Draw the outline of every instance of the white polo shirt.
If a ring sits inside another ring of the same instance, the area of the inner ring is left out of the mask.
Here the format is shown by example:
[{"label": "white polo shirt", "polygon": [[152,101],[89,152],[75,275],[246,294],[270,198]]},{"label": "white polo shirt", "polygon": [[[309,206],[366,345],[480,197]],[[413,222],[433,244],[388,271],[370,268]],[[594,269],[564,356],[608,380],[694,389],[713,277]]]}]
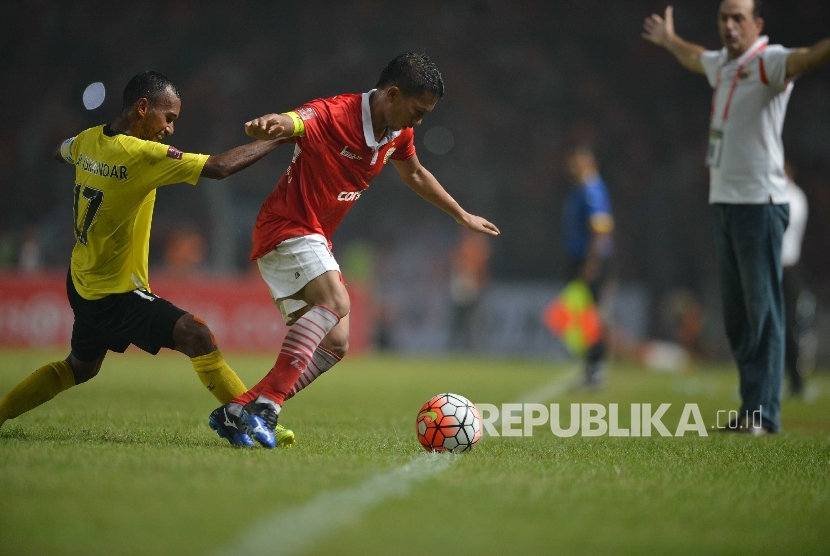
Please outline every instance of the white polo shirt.
[{"label": "white polo shirt", "polygon": [[792,50],[778,45],[768,45],[768,38],[762,35],[741,57],[729,61],[726,49],[703,52],[700,60],[710,84],[714,88],[707,165],[710,169],[710,203],[746,204],[787,203],[783,148],[781,136],[787,105],[793,86],[792,80],[786,79],[786,61]]}]

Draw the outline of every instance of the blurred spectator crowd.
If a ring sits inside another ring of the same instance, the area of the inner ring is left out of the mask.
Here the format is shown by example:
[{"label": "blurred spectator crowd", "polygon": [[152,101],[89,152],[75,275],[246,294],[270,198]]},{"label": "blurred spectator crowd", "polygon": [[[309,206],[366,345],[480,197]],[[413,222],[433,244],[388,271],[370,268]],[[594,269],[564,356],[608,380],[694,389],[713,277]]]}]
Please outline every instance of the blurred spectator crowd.
[{"label": "blurred spectator crowd", "polygon": [[[132,75],[150,68],[167,74],[182,90],[182,112],[170,143],[185,151],[215,153],[245,141],[243,122],[264,113],[289,110],[312,98],[370,89],[387,61],[402,50],[426,51],[443,71],[447,94],[415,134],[420,160],[466,208],[495,222],[504,233],[491,243],[490,276],[493,281],[548,281],[562,278],[561,208],[569,185],[563,156],[575,142],[594,147],[610,191],[616,219],[616,265],[620,282],[643,285],[655,300],[655,324],[667,320],[686,329],[700,327],[696,314],[665,307],[702,305],[715,311],[718,303],[711,215],[707,205],[708,173],[703,164],[711,91],[704,77],[688,74],[665,52],[639,38],[643,18],[664,8],[663,2],[626,0],[504,1],[491,0],[384,2],[379,0],[317,1],[299,3],[182,1],[140,3],[9,1],[0,28],[3,109],[0,113],[0,177],[4,201],[0,207],[0,269],[65,269],[72,246],[71,209],[72,170],[51,161],[51,151],[60,141],[89,126],[110,122],[120,109],[122,89]],[[288,164],[291,153],[287,147],[229,180],[163,188],[157,199],[151,249],[151,265],[219,272],[249,272],[250,232],[259,206]],[[414,198],[392,170],[386,170],[360,199],[334,239],[336,252],[358,241],[375,249],[379,281],[449,281],[450,254],[460,238],[458,226],[441,212]],[[797,81],[784,131],[785,147],[810,202],[811,213],[802,255],[809,283],[823,304],[830,305],[830,158],[830,68],[824,68]],[[764,17],[771,42],[792,46],[808,45],[827,35],[830,3],[805,0],[766,0]],[[711,48],[719,48],[716,26],[717,1],[673,1],[678,34]],[[102,81],[108,92],[102,108],[87,112],[80,99],[85,86]],[[684,312],[683,321],[656,315],[661,311]]]}]

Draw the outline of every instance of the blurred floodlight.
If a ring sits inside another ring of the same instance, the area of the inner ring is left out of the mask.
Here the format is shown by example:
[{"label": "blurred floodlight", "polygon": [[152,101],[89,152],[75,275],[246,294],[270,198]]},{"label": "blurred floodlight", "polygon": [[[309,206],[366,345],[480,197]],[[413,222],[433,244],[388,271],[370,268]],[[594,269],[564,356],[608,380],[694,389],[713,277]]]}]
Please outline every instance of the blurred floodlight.
[{"label": "blurred floodlight", "polygon": [[454,146],[454,136],[450,130],[441,126],[431,127],[425,134],[423,140],[425,146],[429,152],[439,155],[445,154],[452,150]]},{"label": "blurred floodlight", "polygon": [[104,102],[105,96],[105,88],[102,82],[94,82],[87,86],[83,93],[83,104],[87,110],[92,110],[98,108]]}]

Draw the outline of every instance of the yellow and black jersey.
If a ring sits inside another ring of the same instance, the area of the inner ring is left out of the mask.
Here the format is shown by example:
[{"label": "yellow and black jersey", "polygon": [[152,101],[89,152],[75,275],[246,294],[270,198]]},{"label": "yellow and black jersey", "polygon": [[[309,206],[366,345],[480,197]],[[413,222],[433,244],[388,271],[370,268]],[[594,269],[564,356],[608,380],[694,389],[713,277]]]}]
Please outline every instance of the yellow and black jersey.
[{"label": "yellow and black jersey", "polygon": [[149,238],[157,187],[182,182],[197,184],[208,155],[183,153],[168,145],[140,139],[110,130],[109,126],[101,125],[84,131],[63,142],[60,153],[66,161],[76,166],[73,209],[76,242],[71,259],[71,276],[76,289],[83,298],[93,300],[117,293],[124,293],[140,288],[149,290],[148,273]]}]

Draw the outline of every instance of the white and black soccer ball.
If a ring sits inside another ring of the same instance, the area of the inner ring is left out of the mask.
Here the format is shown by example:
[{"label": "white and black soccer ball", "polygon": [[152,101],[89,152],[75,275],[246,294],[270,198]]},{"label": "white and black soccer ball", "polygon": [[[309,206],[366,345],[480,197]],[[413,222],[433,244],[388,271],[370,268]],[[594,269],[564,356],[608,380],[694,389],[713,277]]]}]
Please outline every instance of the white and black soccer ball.
[{"label": "white and black soccer ball", "polygon": [[416,420],[416,431],[420,442],[426,451],[445,452],[465,452],[470,450],[479,440],[481,436],[481,417],[475,405],[465,397],[450,393],[444,393],[433,397],[422,406]]}]

